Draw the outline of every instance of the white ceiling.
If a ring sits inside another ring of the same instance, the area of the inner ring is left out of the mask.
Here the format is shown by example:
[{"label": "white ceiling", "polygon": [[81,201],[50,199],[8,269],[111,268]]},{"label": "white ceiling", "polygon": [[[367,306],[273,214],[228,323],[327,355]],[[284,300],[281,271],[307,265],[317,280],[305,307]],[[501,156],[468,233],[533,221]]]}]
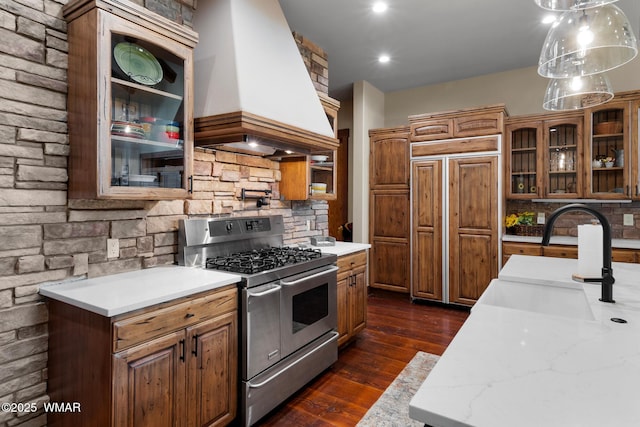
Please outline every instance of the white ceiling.
[{"label": "white ceiling", "polygon": [[[371,10],[372,0],[279,0],[292,31],[296,31],[320,46],[327,52],[329,61],[329,95],[342,101],[350,97],[353,82],[365,80],[384,92],[434,84],[536,65],[548,28],[540,22],[547,12],[536,5],[533,0],[386,0],[390,8],[384,15],[376,15]],[[623,10],[630,21],[637,37],[640,24],[640,0],[621,0],[614,4]],[[379,65],[377,58],[382,52],[391,56],[391,62]]]}]

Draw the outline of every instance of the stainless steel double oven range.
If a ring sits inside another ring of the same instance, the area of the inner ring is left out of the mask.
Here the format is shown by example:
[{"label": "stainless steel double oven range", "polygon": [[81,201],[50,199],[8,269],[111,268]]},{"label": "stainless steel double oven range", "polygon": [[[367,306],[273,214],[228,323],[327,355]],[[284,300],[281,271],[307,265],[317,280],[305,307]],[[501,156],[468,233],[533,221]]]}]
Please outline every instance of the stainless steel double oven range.
[{"label": "stainless steel double oven range", "polygon": [[285,230],[282,215],[270,216],[203,219],[188,219],[180,222],[179,233],[180,264],[201,268],[215,268],[240,275],[240,352],[239,369],[241,374],[239,419],[244,426],[252,425],[314,377],[337,361],[337,277],[336,256],[310,249],[283,247],[283,237]]}]

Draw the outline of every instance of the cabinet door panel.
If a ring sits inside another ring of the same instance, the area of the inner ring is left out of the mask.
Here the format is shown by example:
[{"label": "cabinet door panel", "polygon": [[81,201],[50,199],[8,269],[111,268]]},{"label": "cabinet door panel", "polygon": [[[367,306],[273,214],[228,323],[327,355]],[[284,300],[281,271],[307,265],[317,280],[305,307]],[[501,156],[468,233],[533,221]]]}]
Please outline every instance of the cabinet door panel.
[{"label": "cabinet door panel", "polygon": [[339,334],[338,344],[342,345],[350,339],[349,330],[349,320],[348,293],[349,287],[348,285],[350,278],[349,274],[345,274],[342,279],[340,276],[337,283],[337,331]]},{"label": "cabinet door panel", "polygon": [[113,355],[114,377],[114,417],[116,426],[139,427],[170,427],[183,425],[184,418],[185,374],[186,370],[184,360],[180,360],[184,351],[184,331],[179,331]]},{"label": "cabinet door panel", "polygon": [[450,302],[471,305],[487,287],[491,279],[497,277],[498,269],[498,230],[499,224],[497,208],[498,204],[498,156],[484,156],[475,158],[452,159],[449,164],[450,170],[449,230],[450,250],[449,282]]},{"label": "cabinet door panel", "polygon": [[366,301],[367,297],[366,280],[366,267],[360,267],[353,270],[352,281],[352,285],[350,289],[350,304],[351,306],[349,311],[351,315],[350,324],[352,329],[351,334],[355,335],[361,331],[366,326]]},{"label": "cabinet door panel", "polygon": [[190,345],[189,352],[189,379],[188,388],[190,396],[196,396],[188,402],[190,406],[188,413],[190,426],[204,426],[225,425],[233,419],[236,413],[237,369],[237,312],[232,312],[199,324],[187,329],[187,339]]},{"label": "cabinet door panel", "polygon": [[383,186],[408,186],[408,157],[409,144],[407,134],[400,134],[386,137],[382,136],[372,138],[371,143],[371,183],[372,187]]},{"label": "cabinet door panel", "polygon": [[374,221],[373,236],[382,236],[392,238],[407,238],[407,233],[409,221],[409,195],[408,191],[398,191],[394,192],[375,192],[372,196],[372,202],[376,209],[372,212]]},{"label": "cabinet door panel", "polygon": [[441,300],[442,294],[442,160],[417,162],[413,166],[413,202],[414,206],[413,225],[413,261],[412,294],[415,297],[427,298]]},{"label": "cabinet door panel", "polygon": [[403,242],[395,242],[379,240],[372,241],[370,270],[371,280],[371,286],[401,292],[409,292],[409,287],[408,271],[409,269],[409,251],[408,244]]}]

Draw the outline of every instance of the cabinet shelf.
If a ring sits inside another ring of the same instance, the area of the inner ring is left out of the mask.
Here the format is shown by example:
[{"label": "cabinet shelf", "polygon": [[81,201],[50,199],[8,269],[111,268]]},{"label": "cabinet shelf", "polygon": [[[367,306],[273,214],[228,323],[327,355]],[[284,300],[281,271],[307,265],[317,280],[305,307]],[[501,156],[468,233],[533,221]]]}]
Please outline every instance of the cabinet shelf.
[{"label": "cabinet shelf", "polygon": [[575,144],[569,144],[565,145],[548,145],[549,151],[556,150],[562,150],[573,149],[577,148],[577,145]]},{"label": "cabinet shelf", "polygon": [[535,152],[536,152],[537,148],[535,147],[527,147],[525,148],[512,148],[512,153]]},{"label": "cabinet shelf", "polygon": [[564,171],[549,171],[547,172],[551,175],[555,175],[555,174],[559,175],[564,174],[575,174],[578,172],[575,170],[566,170]]},{"label": "cabinet shelf", "polygon": [[111,135],[112,141],[127,143],[139,144],[144,146],[155,147],[162,151],[167,149],[176,150],[183,150],[184,140],[176,140],[176,143],[160,141],[144,139]]},{"label": "cabinet shelf", "polygon": [[183,96],[169,92],[164,91],[147,86],[131,82],[114,77],[111,78],[112,83],[115,83],[122,86],[133,89],[148,93],[174,99],[174,100],[181,101],[184,99]]},{"label": "cabinet shelf", "polygon": [[514,171],[510,174],[514,177],[516,177],[522,175],[526,175],[530,176],[535,175],[538,173],[534,171],[522,171],[518,172]]},{"label": "cabinet shelf", "polygon": [[624,167],[612,167],[606,168],[599,167],[601,168],[592,168],[592,171],[597,172],[603,172],[612,171],[610,172],[616,171],[620,171],[624,170]]},{"label": "cabinet shelf", "polygon": [[610,138],[620,138],[624,137],[624,134],[622,133],[614,133],[610,134],[602,134],[592,135],[593,140],[600,140]]}]

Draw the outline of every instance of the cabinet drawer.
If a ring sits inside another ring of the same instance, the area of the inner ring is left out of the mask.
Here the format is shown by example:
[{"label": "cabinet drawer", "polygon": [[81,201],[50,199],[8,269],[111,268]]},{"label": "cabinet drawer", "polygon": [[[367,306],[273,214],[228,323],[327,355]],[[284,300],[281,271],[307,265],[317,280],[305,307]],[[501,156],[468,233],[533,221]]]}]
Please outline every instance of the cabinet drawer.
[{"label": "cabinet drawer", "polygon": [[440,119],[434,119],[412,122],[410,124],[410,138],[411,142],[427,141],[447,139],[453,137],[453,118],[442,118]]},{"label": "cabinet drawer", "polygon": [[113,351],[119,351],[134,345],[194,324],[227,312],[237,310],[237,289],[234,287],[223,290],[213,292],[171,305],[153,310],[146,311],[145,313],[114,322],[113,327]]},{"label": "cabinet drawer", "polygon": [[550,257],[566,258],[577,259],[578,257],[578,248],[575,246],[548,246],[543,248],[543,255]]},{"label": "cabinet drawer", "polygon": [[538,244],[520,243],[503,243],[503,255],[511,255],[515,254],[522,255],[530,255],[541,256],[543,253],[542,246]]},{"label": "cabinet drawer", "polygon": [[339,271],[345,270],[354,268],[358,266],[366,265],[367,261],[367,255],[366,251],[361,251],[359,252],[342,256],[338,258],[337,263],[338,268],[339,266]]}]

